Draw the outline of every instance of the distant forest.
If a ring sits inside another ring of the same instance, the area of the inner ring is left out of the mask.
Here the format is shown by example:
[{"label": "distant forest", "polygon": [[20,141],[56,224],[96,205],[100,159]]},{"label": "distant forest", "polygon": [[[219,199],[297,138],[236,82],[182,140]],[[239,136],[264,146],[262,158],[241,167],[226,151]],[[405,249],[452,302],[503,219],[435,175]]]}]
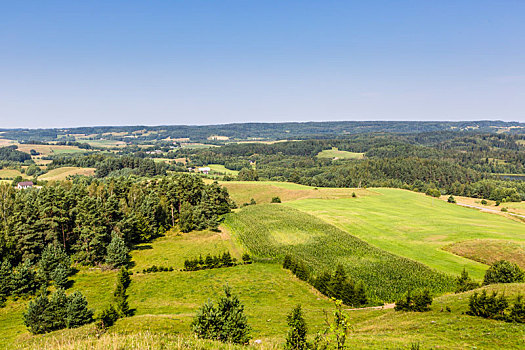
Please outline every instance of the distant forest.
[{"label": "distant forest", "polygon": [[193,142],[212,141],[220,143],[224,138],[214,139],[213,136],[226,137],[230,140],[283,140],[319,138],[327,138],[354,134],[386,132],[393,133],[414,133],[444,131],[469,131],[486,132],[505,131],[511,133],[525,133],[525,123],[496,121],[463,121],[459,122],[439,121],[338,121],[336,122],[309,122],[269,123],[241,123],[197,126],[187,125],[151,126],[113,126],[41,129],[0,129],[3,138],[21,141],[35,140],[33,141],[76,140],[75,136],[80,134],[89,135],[94,139],[100,139],[104,133],[105,139],[120,140],[135,143],[147,140],[154,140],[187,138]]}]

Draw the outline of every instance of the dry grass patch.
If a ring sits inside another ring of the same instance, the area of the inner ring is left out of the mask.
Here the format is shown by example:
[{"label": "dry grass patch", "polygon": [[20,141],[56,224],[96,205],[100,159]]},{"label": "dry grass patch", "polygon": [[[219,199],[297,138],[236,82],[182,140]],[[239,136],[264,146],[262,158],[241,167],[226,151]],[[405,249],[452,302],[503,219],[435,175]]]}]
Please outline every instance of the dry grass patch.
[{"label": "dry grass patch", "polygon": [[486,239],[475,239],[456,243],[445,247],[444,249],[457,255],[490,265],[495,262],[501,260],[507,260],[517,264],[523,269],[525,269],[525,243],[520,243],[506,240]]},{"label": "dry grass patch", "polygon": [[93,176],[95,172],[96,168],[70,167],[64,167],[60,168],[54,169],[43,175],[39,177],[40,180],[55,181],[66,180],[68,176],[79,175],[89,176]]}]

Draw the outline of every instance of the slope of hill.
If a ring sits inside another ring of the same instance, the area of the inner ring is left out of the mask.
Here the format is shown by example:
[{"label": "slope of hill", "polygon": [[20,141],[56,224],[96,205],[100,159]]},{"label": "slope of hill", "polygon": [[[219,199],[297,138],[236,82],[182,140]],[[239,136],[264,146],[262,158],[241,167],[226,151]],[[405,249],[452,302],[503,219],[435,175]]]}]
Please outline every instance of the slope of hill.
[{"label": "slope of hill", "polygon": [[246,207],[239,212],[227,215],[225,223],[248,250],[256,256],[262,258],[272,258],[279,264],[285,255],[289,254],[303,261],[309,268],[317,273],[325,271],[332,272],[338,264],[344,265],[351,277],[364,282],[370,295],[374,301],[392,301],[410,289],[427,287],[438,294],[452,289],[452,278],[432,270],[426,266],[409,259],[403,258],[374,247],[359,239],[309,214],[282,205],[266,204]]},{"label": "slope of hill", "polygon": [[483,276],[486,266],[471,260],[451,254],[441,248],[453,243],[471,239],[489,238],[494,239],[506,239],[525,242],[525,225],[507,218],[452,204],[418,193],[397,189],[382,188],[369,190],[379,195],[362,197],[330,200],[309,199],[290,202],[285,205],[311,214],[328,222],[373,245],[385,250],[423,263],[437,270],[458,275],[464,267],[477,279]]}]

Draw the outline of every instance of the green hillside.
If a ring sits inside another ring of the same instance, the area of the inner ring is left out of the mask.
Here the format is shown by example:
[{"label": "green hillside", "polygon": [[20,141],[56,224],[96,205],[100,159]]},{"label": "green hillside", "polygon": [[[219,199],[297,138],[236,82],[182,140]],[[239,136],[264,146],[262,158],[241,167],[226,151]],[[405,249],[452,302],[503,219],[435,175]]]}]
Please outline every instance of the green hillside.
[{"label": "green hillside", "polygon": [[476,278],[482,278],[486,265],[461,257],[441,249],[450,244],[466,240],[487,238],[525,241],[525,225],[507,218],[452,204],[417,193],[396,189],[381,188],[370,190],[380,195],[329,200],[313,199],[300,200],[286,203],[286,206],[306,212],[324,220],[375,246],[388,251],[423,263],[435,269],[446,273],[459,274],[464,267]]},{"label": "green hillside", "polygon": [[286,206],[268,204],[247,207],[236,213],[227,215],[225,223],[248,250],[259,258],[274,258],[278,264],[287,253],[304,261],[310,268],[318,273],[334,270],[336,265],[343,264],[352,278],[363,281],[368,288],[370,296],[377,302],[378,300],[391,301],[404,293],[409,289],[427,287],[436,292],[444,292],[452,289],[452,279],[446,275],[438,273],[417,262],[397,256],[372,246],[357,238],[313,216]]}]

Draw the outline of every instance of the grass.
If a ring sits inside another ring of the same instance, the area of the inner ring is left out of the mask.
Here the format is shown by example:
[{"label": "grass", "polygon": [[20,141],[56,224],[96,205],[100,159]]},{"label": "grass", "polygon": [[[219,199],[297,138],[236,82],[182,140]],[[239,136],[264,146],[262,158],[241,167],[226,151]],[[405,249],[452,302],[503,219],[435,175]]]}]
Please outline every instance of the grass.
[{"label": "grass", "polygon": [[236,181],[224,181],[220,184],[227,188],[233,200],[239,205],[250,202],[251,198],[255,199],[257,203],[270,203],[272,198],[278,196],[283,202],[301,199],[312,198],[325,199],[348,198],[355,192],[357,196],[373,195],[375,193],[362,189],[328,188],[317,188],[291,183],[264,181],[254,181],[250,182]]},{"label": "grass", "polygon": [[[349,349],[407,349],[418,343],[421,349],[523,349],[525,345],[525,325],[488,320],[463,314],[467,309],[468,298],[474,291],[453,295],[447,295],[434,299],[430,312],[420,313],[397,312],[391,309],[385,310],[370,310],[346,311],[352,327],[346,343]],[[19,348],[40,349],[199,349],[282,349],[286,327],[282,326],[278,335],[269,338],[261,337],[254,328],[252,333],[255,339],[260,339],[262,344],[240,347],[196,339],[188,333],[188,329],[176,334],[176,327],[161,327],[162,324],[177,324],[177,315],[152,315],[150,316],[135,316],[121,320],[107,333],[100,336],[91,324],[78,329],[64,330],[41,336],[22,335],[17,342]],[[482,289],[503,292],[512,299],[525,288],[525,284],[490,285]],[[323,320],[324,316],[309,312],[307,308],[305,315],[308,327],[309,338],[324,327],[315,319]],[[265,326],[276,321],[273,308],[269,313],[256,315]],[[319,308],[326,308],[330,316],[331,306],[323,303]],[[246,305],[247,313],[253,305]],[[255,320],[249,318],[250,325]],[[451,312],[441,311],[450,308]],[[285,319],[279,319],[283,324]]]},{"label": "grass", "polygon": [[231,231],[250,252],[260,258],[274,258],[280,262],[286,253],[299,258],[315,272],[333,271],[338,264],[343,264],[352,278],[363,281],[373,302],[394,300],[409,289],[427,287],[439,294],[452,289],[452,279],[444,274],[440,274],[417,262],[400,257],[374,247],[359,239],[313,216],[286,206],[270,204],[246,207],[238,212],[227,215],[225,223]]},{"label": "grass", "polygon": [[317,156],[317,157],[321,158],[342,159],[363,159],[364,157],[364,153],[351,152],[347,151],[341,151],[336,147],[332,147],[332,149],[328,150],[324,150],[320,152]]},{"label": "grass", "polygon": [[126,142],[121,141],[117,140],[108,140],[101,139],[97,140],[92,140],[80,141],[86,143],[94,147],[113,148],[119,148],[124,147],[126,146]]},{"label": "grass", "polygon": [[168,232],[166,236],[158,238],[153,242],[138,245],[133,253],[133,271],[140,271],[153,265],[165,267],[174,267],[174,269],[180,269],[184,267],[184,261],[187,259],[195,258],[202,254],[204,258],[207,253],[214,255],[228,251],[235,257],[240,260],[242,253],[238,246],[232,241],[228,232],[224,228],[221,232],[203,231],[179,234]]},{"label": "grass", "polygon": [[525,242],[520,243],[504,240],[482,239],[475,239],[456,243],[446,247],[445,249],[457,255],[461,256],[490,265],[495,262],[501,260],[506,260],[518,264],[523,269],[525,269]]},{"label": "grass", "polygon": [[465,267],[474,278],[481,279],[488,266],[453,254],[441,248],[454,243],[472,239],[506,239],[521,242],[525,241],[525,224],[499,216],[452,204],[417,193],[403,190],[382,188],[372,190],[379,195],[364,196],[356,198],[347,198],[330,200],[308,199],[285,203],[285,205],[309,213],[350,233],[381,249],[421,262],[435,269],[446,273],[457,274]]},{"label": "grass", "polygon": [[23,178],[27,178],[27,175],[21,173],[19,170],[15,169],[0,169],[0,178],[5,179],[9,179],[9,180],[13,179],[18,176],[22,176]]},{"label": "grass", "polygon": [[33,149],[39,153],[44,156],[61,154],[72,153],[80,153],[89,152],[89,150],[81,149],[75,146],[57,145],[47,145],[25,144],[17,144],[18,150],[23,152],[30,153],[30,150]]},{"label": "grass", "polygon": [[93,176],[95,172],[95,168],[70,167],[62,167],[51,170],[45,174],[39,176],[38,180],[55,181],[66,180],[68,176],[79,175]]},{"label": "grass", "polygon": [[227,169],[224,165],[218,164],[209,164],[208,167],[210,167],[212,173],[218,173],[233,176],[237,176],[239,172],[239,171]]}]

